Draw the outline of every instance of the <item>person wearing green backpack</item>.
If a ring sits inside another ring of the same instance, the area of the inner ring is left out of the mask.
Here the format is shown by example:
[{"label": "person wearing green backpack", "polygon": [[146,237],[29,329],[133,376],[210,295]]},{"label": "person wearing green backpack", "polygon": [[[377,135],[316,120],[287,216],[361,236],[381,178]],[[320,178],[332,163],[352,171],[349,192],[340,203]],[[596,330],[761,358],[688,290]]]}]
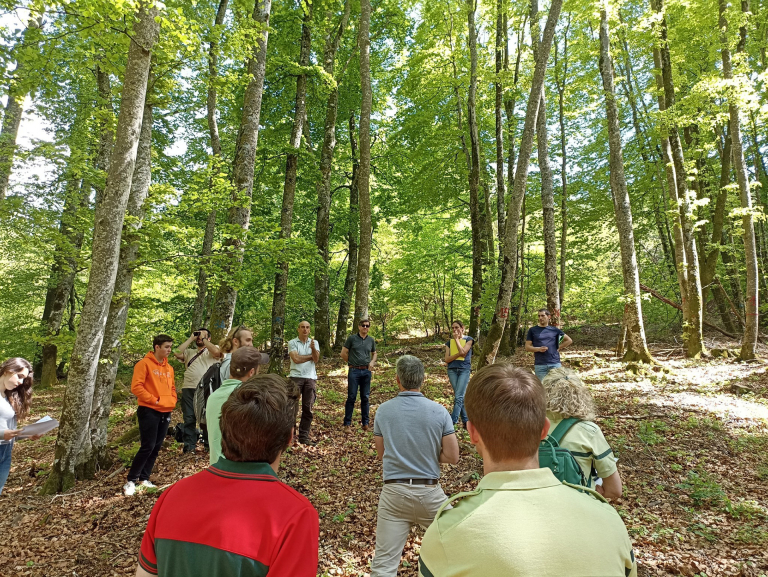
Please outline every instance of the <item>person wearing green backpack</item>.
[{"label": "person wearing green backpack", "polygon": [[622,494],[622,482],[617,466],[614,454],[600,428],[594,421],[596,414],[595,404],[590,391],[582,382],[575,371],[567,368],[556,368],[551,370],[542,382],[547,396],[547,417],[551,424],[549,439],[555,440],[559,447],[569,451],[582,470],[587,487],[594,489],[607,499],[619,499]]},{"label": "person wearing green backpack", "polygon": [[570,486],[559,481],[550,469],[540,467],[538,456],[539,444],[549,431],[545,392],[540,382],[530,371],[507,364],[496,364],[481,368],[470,381],[465,398],[470,439],[483,461],[483,476],[474,491],[454,495],[442,506],[422,539],[419,563],[419,577],[531,577],[535,576],[602,577],[637,577],[637,567],[630,538],[619,514],[600,494],[586,487]]}]

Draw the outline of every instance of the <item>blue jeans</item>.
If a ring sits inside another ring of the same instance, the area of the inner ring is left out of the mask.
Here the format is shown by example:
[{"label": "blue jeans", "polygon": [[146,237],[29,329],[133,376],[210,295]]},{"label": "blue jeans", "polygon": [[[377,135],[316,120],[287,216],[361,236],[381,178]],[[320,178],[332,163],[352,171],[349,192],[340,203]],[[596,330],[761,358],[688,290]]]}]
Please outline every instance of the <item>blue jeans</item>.
[{"label": "blue jeans", "polygon": [[460,415],[464,424],[469,420],[464,405],[464,398],[470,376],[470,369],[466,368],[448,368],[448,377],[454,392],[454,404],[451,416],[453,424],[456,425],[459,420]]},{"label": "blue jeans", "polygon": [[554,364],[542,365],[534,365],[534,372],[541,382],[550,371],[555,368],[561,368],[562,365],[559,363]]},{"label": "blue jeans", "polygon": [[11,457],[14,442],[5,444],[0,444],[0,494],[1,494],[10,472],[11,464]]},{"label": "blue jeans", "polygon": [[348,394],[345,406],[344,426],[351,426],[353,413],[358,391],[360,391],[361,407],[361,421],[364,426],[369,424],[369,403],[371,380],[372,374],[370,370],[362,369],[349,368],[348,375]]}]

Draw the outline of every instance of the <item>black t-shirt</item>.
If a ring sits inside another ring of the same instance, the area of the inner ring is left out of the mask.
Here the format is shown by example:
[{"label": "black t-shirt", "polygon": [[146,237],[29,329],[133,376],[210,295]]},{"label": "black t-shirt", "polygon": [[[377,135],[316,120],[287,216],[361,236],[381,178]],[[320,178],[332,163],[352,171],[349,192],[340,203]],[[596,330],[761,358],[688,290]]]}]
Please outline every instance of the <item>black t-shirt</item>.
[{"label": "black t-shirt", "polygon": [[547,352],[534,352],[534,359],[535,365],[550,365],[560,363],[559,346],[560,339],[566,335],[561,329],[553,326],[542,327],[537,325],[530,328],[527,333],[526,340],[531,342],[534,347],[547,346]]}]

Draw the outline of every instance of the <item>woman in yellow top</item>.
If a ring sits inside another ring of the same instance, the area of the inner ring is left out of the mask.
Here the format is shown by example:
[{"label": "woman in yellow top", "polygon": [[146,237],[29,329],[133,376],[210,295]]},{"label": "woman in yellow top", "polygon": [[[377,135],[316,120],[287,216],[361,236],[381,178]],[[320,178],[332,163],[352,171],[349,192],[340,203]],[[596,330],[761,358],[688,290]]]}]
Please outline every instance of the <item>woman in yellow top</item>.
[{"label": "woman in yellow top", "polygon": [[470,377],[473,339],[471,336],[463,336],[464,326],[460,320],[454,320],[452,324],[452,339],[446,342],[445,357],[449,380],[454,392],[454,406],[451,415],[454,426],[458,424],[460,415],[464,428],[469,420],[464,405],[464,397]]}]

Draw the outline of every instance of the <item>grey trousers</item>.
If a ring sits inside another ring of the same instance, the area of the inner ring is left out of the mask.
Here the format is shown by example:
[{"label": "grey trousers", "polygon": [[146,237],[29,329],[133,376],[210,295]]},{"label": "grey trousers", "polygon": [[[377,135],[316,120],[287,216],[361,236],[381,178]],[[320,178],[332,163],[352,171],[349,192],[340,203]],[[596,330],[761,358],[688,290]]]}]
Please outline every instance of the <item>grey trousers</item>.
[{"label": "grey trousers", "polygon": [[384,485],[381,492],[378,506],[375,553],[371,566],[371,577],[395,577],[401,560],[402,552],[412,525],[419,524],[426,528],[431,524],[439,508],[448,498],[439,484],[430,486],[420,485],[409,485],[393,483]]}]

